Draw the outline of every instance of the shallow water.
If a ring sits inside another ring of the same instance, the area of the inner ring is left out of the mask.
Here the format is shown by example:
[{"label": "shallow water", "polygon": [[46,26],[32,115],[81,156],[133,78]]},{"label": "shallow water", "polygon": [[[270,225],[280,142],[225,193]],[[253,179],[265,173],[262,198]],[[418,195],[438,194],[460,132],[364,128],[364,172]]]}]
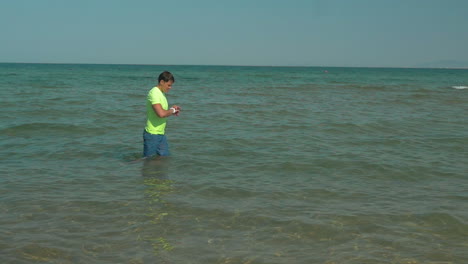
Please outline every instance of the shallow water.
[{"label": "shallow water", "polygon": [[[468,226],[467,131],[468,89],[459,88],[468,86],[468,70],[422,69],[310,68],[191,66],[83,65],[0,64],[0,90],[2,101],[0,116],[0,258],[3,263],[380,263],[468,263]],[[183,106],[182,115],[169,119],[167,132],[172,154],[170,158],[141,161],[142,133],[145,120],[145,96],[163,69],[175,73],[176,82],[168,97],[169,103]]]}]

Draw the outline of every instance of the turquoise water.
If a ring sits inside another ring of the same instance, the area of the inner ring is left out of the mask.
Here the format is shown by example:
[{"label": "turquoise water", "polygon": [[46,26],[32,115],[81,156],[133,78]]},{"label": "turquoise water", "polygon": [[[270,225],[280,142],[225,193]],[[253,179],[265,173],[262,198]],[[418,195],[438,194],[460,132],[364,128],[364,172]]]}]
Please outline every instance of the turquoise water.
[{"label": "turquoise water", "polygon": [[[2,110],[0,114],[0,263],[407,263],[468,263],[468,128],[468,70],[444,69],[305,68],[204,66],[179,66],[0,64],[0,87]],[[141,161],[142,133],[145,120],[145,96],[162,70],[174,72],[176,82],[168,97],[169,103],[179,105],[184,109],[180,116],[169,118],[167,132],[172,154],[170,158]]]}]

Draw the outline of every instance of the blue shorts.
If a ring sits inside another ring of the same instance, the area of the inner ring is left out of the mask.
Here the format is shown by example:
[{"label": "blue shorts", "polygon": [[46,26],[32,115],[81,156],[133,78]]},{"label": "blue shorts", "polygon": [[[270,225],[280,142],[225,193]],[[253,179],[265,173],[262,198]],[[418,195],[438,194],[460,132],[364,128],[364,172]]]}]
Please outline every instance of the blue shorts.
[{"label": "blue shorts", "polygon": [[143,153],[144,157],[150,157],[158,155],[161,156],[169,156],[169,148],[166,136],[165,135],[151,134],[144,130],[143,134],[144,148]]}]

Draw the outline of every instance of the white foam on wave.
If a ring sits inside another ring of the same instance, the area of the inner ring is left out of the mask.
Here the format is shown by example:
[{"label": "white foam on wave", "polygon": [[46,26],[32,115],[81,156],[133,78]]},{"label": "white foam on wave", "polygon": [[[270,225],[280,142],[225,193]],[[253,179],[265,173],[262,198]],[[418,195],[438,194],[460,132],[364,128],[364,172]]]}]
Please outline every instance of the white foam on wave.
[{"label": "white foam on wave", "polygon": [[468,89],[468,86],[452,86],[452,88],[457,89]]}]

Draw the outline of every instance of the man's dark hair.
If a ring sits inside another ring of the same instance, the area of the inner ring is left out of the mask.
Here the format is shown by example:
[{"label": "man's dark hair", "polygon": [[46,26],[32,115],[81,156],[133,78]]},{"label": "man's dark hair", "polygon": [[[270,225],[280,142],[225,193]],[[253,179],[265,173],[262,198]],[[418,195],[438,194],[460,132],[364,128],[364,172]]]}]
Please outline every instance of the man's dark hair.
[{"label": "man's dark hair", "polygon": [[158,83],[162,81],[167,82],[171,81],[174,82],[175,82],[174,76],[169,72],[167,71],[165,71],[161,73],[158,78]]}]

